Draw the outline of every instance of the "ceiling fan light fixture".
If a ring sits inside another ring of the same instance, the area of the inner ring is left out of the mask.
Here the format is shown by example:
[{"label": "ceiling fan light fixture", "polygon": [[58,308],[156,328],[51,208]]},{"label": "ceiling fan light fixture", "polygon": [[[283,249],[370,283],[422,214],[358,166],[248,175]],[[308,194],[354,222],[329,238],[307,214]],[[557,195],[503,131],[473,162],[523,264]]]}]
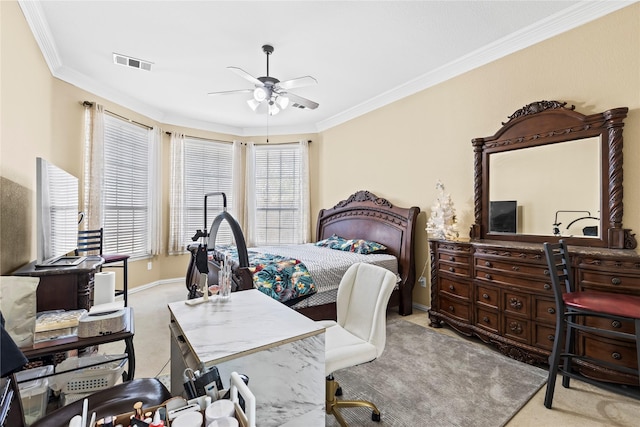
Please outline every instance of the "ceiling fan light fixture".
[{"label": "ceiling fan light fixture", "polygon": [[252,98],[252,99],[247,100],[247,103],[251,109],[255,112],[258,107],[260,104],[260,102],[259,102]]},{"label": "ceiling fan light fixture", "polygon": [[278,95],[275,101],[279,108],[283,110],[286,109],[289,104],[289,99],[287,96],[283,95]]},{"label": "ceiling fan light fixture", "polygon": [[276,104],[274,103],[269,103],[269,115],[273,116],[278,114],[280,110]]},{"label": "ceiling fan light fixture", "polygon": [[261,102],[265,100],[269,97],[268,89],[264,87],[258,87],[254,90],[253,94],[254,100],[258,102]]}]

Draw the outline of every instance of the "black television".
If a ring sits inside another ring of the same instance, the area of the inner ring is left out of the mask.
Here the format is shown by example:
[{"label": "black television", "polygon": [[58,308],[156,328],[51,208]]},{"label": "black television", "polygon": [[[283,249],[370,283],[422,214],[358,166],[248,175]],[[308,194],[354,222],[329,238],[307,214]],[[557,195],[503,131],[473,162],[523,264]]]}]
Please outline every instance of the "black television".
[{"label": "black television", "polygon": [[38,157],[36,161],[36,220],[37,252],[36,267],[42,268],[47,267],[73,266],[81,263],[86,257],[74,255],[77,244],[78,221],[79,215],[78,205],[79,201],[79,182],[78,178],[42,158]]},{"label": "black television", "polygon": [[489,232],[504,233],[517,233],[517,201],[490,201],[489,214]]}]

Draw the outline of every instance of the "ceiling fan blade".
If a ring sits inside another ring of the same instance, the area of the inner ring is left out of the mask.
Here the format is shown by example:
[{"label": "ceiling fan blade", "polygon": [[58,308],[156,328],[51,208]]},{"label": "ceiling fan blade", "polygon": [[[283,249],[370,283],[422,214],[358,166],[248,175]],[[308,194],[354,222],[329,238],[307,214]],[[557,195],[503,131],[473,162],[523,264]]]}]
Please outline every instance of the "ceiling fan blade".
[{"label": "ceiling fan blade", "polygon": [[255,90],[253,89],[241,89],[239,90],[223,91],[215,92],[211,92],[207,94],[209,95],[223,95],[234,94],[247,93],[251,93]]},{"label": "ceiling fan blade", "polygon": [[315,109],[320,105],[315,102],[300,96],[288,92],[284,95],[288,97],[293,104],[292,106],[298,108],[302,108]]},{"label": "ceiling fan blade", "polygon": [[229,66],[227,68],[235,73],[241,77],[242,77],[249,81],[253,84],[257,86],[264,86],[263,82],[261,81],[257,78],[248,73],[242,69],[237,67]]},{"label": "ceiling fan blade", "polygon": [[298,78],[282,81],[276,84],[277,87],[284,89],[289,89],[303,87],[317,84],[318,83],[316,79],[310,76],[304,76]]}]

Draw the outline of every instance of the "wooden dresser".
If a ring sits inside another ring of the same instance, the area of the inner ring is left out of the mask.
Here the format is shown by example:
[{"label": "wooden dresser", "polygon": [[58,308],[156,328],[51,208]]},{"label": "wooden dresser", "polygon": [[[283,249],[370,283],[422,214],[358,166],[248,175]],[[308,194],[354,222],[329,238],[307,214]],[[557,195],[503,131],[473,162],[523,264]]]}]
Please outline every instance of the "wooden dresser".
[{"label": "wooden dresser", "polygon": [[[545,365],[551,352],[555,333],[555,304],[542,244],[507,241],[479,240],[460,242],[430,239],[429,243],[431,264],[431,308],[429,312],[431,326],[438,327],[445,323],[465,335],[478,337],[512,358],[532,364]],[[581,289],[604,290],[618,293],[640,295],[640,256],[633,250],[571,246],[575,279]],[[593,335],[581,334],[578,343],[583,354],[606,356],[612,363],[630,366],[637,366],[635,343],[615,340]],[[604,376],[616,382],[637,383],[637,379],[623,377],[595,366],[586,366],[594,376]],[[614,323],[608,327],[633,332],[633,325]]]}]

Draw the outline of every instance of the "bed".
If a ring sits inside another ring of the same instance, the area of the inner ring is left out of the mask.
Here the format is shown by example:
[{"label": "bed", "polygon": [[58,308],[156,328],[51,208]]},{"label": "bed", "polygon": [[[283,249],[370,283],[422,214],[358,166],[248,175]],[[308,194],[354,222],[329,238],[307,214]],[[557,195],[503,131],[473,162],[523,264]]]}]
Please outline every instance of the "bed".
[{"label": "bed", "polygon": [[[238,291],[254,288],[254,268],[249,261],[258,253],[274,254],[301,261],[308,270],[314,282],[316,291],[310,296],[289,301],[292,308],[313,319],[335,319],[335,297],[340,279],[348,267],[355,262],[367,262],[381,265],[398,275],[398,283],[389,303],[389,307],[396,307],[401,315],[412,314],[412,293],[415,280],[415,260],[413,244],[418,207],[404,208],[398,207],[368,191],[358,191],[331,208],[319,210],[315,242],[324,241],[336,235],[344,239],[359,239],[382,244],[387,248],[382,252],[365,255],[342,250],[337,250],[310,244],[246,248],[240,227],[230,215],[220,215],[214,220],[210,232],[208,249],[209,271],[209,283],[216,283],[221,260],[229,259],[229,248],[221,246],[216,247],[215,239],[220,223],[225,220],[230,223],[236,245],[231,264],[233,288]],[[186,276],[187,289],[200,279],[192,257]],[[191,245],[190,250],[194,253],[198,245]]]}]

